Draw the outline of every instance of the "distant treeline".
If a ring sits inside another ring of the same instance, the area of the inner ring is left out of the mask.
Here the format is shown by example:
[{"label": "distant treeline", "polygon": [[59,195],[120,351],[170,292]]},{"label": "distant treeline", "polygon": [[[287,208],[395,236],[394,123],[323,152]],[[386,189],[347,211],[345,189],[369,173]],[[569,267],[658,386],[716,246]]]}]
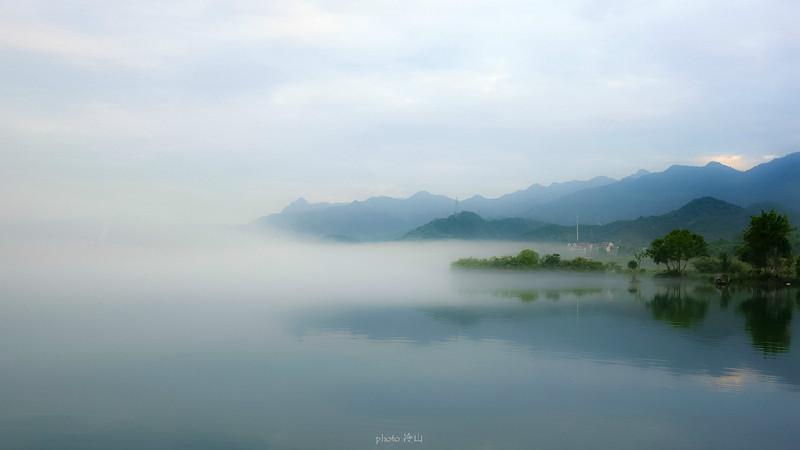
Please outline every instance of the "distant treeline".
[{"label": "distant treeline", "polygon": [[[766,279],[791,281],[800,278],[800,258],[794,260],[792,238],[793,228],[787,216],[772,210],[762,212],[758,215],[751,216],[750,223],[742,232],[741,243],[735,249],[735,259],[726,252],[720,252],[716,257],[710,256],[709,247],[702,236],[685,229],[677,229],[660,238],[654,240],[644,254],[658,264],[664,264],[669,275],[683,275],[690,260],[699,273],[718,273],[742,279]],[[629,261],[629,267],[635,267],[639,261]]]},{"label": "distant treeline", "polygon": [[562,260],[559,254],[548,254],[541,257],[535,250],[525,249],[515,256],[503,256],[487,258],[462,258],[452,263],[452,267],[466,269],[496,269],[519,270],[564,270],[582,272],[594,272],[621,271],[621,267],[614,263],[604,263],[582,257],[578,257],[570,260]]}]

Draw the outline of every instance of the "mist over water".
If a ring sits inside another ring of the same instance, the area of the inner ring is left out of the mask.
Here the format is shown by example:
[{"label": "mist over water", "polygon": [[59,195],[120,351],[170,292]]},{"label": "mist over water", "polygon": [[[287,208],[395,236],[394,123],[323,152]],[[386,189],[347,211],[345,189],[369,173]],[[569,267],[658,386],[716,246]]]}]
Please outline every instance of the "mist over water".
[{"label": "mist over water", "polygon": [[[392,2],[293,1],[5,0],[0,9],[0,450],[269,450],[800,449],[800,287],[740,287],[738,278],[719,290],[712,279],[655,277],[651,261],[638,281],[623,272],[630,254],[680,229],[701,235],[714,255],[699,265],[743,275],[764,246],[781,279],[795,269],[800,235],[774,213],[752,220],[763,209],[785,214],[794,228],[800,221],[800,66],[799,1],[416,1]],[[700,238],[681,232],[664,241],[664,250],[703,253]],[[753,258],[734,258],[733,247],[746,232]],[[528,271],[462,269],[502,265],[543,269]],[[512,256],[490,262],[457,259]],[[509,239],[567,242],[572,246]],[[579,255],[597,260],[567,263]]]},{"label": "mist over water", "polygon": [[94,292],[113,291],[123,285],[129,290],[208,291],[217,289],[270,303],[287,302],[283,295],[291,294],[293,303],[318,300],[321,295],[334,295],[341,300],[382,293],[388,301],[415,293],[440,293],[449,287],[450,262],[465,256],[486,257],[501,254],[515,254],[524,248],[534,247],[541,251],[562,248],[557,246],[510,242],[478,242],[448,241],[433,243],[396,242],[349,244],[300,239],[278,234],[256,233],[234,229],[216,229],[162,230],[132,230],[100,231],[96,237],[87,232],[63,237],[45,233],[36,233],[2,242],[2,257],[10,270],[2,275],[11,287],[58,290],[68,286],[87,288]]},{"label": "mist over water", "polygon": [[[57,235],[38,229],[22,230],[0,242],[0,373],[0,441],[18,449],[116,448],[354,449],[385,448],[476,449],[489,448],[793,448],[800,436],[794,423],[800,408],[800,356],[797,349],[799,293],[793,288],[768,293],[749,290],[719,291],[704,284],[648,280],[632,284],[625,275],[570,275],[550,273],[497,273],[452,271],[449,262],[461,257],[513,254],[526,247],[545,253],[564,250],[539,244],[506,242],[458,242],[349,244],[303,241],[231,228],[177,230],[109,229],[96,234],[84,230]],[[376,436],[418,434],[423,442],[402,444],[376,443]]]}]

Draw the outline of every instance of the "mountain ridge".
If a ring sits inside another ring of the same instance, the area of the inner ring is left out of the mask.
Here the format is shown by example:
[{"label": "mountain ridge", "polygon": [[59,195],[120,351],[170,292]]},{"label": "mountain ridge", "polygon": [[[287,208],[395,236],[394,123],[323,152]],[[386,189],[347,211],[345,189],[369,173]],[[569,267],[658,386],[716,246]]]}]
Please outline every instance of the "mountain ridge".
[{"label": "mountain ridge", "polygon": [[555,183],[545,186],[535,183],[524,189],[494,198],[476,195],[462,201],[422,190],[407,198],[375,197],[344,203],[310,203],[303,198],[296,199],[280,212],[256,220],[256,226],[270,226],[302,234],[321,237],[338,236],[360,241],[392,240],[405,236],[408,232],[435,219],[445,218],[459,211],[472,211],[487,219],[519,218],[559,225],[572,225],[578,215],[585,224],[607,224],[617,221],[664,214],[677,209],[695,199],[708,196],[742,207],[756,203],[770,202],[790,210],[800,204],[800,151],[763,163],[743,172],[715,161],[702,166],[673,165],[660,172],[640,171],[618,180],[602,176],[584,180]]},{"label": "mountain ridge", "polygon": [[[647,246],[652,240],[677,228],[685,228],[702,235],[710,242],[722,239],[731,241],[736,240],[749,221],[754,211],[711,197],[703,197],[693,200],[679,208],[664,215],[640,217],[632,220],[617,221],[603,225],[580,225],[580,234],[583,238],[582,242],[613,242],[624,249],[633,250]],[[437,219],[413,230],[404,236],[404,240],[460,239],[472,240],[493,239],[563,243],[576,242],[576,225],[569,226],[545,223],[522,219],[509,219],[486,220],[471,212],[462,212],[443,219]],[[516,228],[508,227],[508,223],[516,223]]]},{"label": "mountain ridge", "polygon": [[662,172],[652,173],[631,179],[627,178],[615,183],[565,195],[556,202],[531,208],[524,216],[542,221],[560,224],[572,223],[577,214],[587,223],[607,223],[617,220],[633,219],[639,216],[665,214],[696,198],[709,196],[741,206],[766,201],[778,203],[790,209],[800,203],[800,153],[793,153],[783,157],[774,159],[745,171],[740,171],[717,162],[708,163],[704,166],[674,165]]},{"label": "mountain ridge", "polygon": [[434,219],[446,217],[459,210],[476,210],[493,218],[520,216],[531,205],[546,202],[565,194],[610,183],[616,181],[607,177],[595,177],[589,180],[577,180],[546,185],[534,184],[525,189],[495,198],[475,196],[461,202],[453,198],[424,191],[420,191],[406,198],[395,198],[384,196],[372,197],[347,203],[309,203],[305,198],[301,197],[292,202],[279,213],[262,217],[255,221],[256,226],[271,226],[305,235],[324,237],[336,236],[362,241],[389,240],[401,237],[409,231]]}]

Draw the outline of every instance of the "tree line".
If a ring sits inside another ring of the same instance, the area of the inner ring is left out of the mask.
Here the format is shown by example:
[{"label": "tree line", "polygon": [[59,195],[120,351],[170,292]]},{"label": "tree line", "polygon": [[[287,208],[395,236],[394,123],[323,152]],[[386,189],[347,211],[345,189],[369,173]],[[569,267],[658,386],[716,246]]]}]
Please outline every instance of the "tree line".
[{"label": "tree line", "polygon": [[466,269],[492,269],[525,270],[564,270],[582,272],[603,272],[609,270],[621,270],[616,264],[597,261],[582,257],[578,257],[570,260],[562,260],[559,254],[548,254],[541,256],[535,251],[531,249],[524,249],[515,256],[503,256],[487,258],[463,258],[452,263],[452,267]]},{"label": "tree line", "polygon": [[734,252],[737,259],[732,258],[726,253],[721,253],[715,258],[709,258],[708,244],[702,236],[685,229],[677,229],[660,238],[653,240],[649,248],[628,263],[628,267],[633,270],[640,267],[641,256],[649,257],[658,265],[664,265],[668,274],[681,275],[685,272],[690,261],[695,259],[695,267],[702,272],[716,272],[727,273],[733,271],[748,271],[753,275],[766,278],[790,278],[794,276],[800,279],[800,257],[793,259],[790,236],[793,229],[787,216],[771,210],[752,217],[748,226],[742,234],[741,243]]}]

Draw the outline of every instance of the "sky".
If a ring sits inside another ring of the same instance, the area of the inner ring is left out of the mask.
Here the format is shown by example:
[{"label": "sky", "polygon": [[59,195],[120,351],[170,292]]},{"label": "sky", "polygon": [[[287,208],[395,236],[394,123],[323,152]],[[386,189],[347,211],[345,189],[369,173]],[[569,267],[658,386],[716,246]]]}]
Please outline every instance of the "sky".
[{"label": "sky", "polygon": [[476,194],[496,196],[539,183],[605,176],[622,177],[641,169],[662,170],[672,164],[703,164],[714,159],[741,169],[800,149],[800,3],[792,0],[594,1],[305,1],[0,1],[0,222],[69,220],[228,224],[247,223],[302,196],[311,201],[347,201],[376,195],[407,196],[421,190],[463,198]]}]

